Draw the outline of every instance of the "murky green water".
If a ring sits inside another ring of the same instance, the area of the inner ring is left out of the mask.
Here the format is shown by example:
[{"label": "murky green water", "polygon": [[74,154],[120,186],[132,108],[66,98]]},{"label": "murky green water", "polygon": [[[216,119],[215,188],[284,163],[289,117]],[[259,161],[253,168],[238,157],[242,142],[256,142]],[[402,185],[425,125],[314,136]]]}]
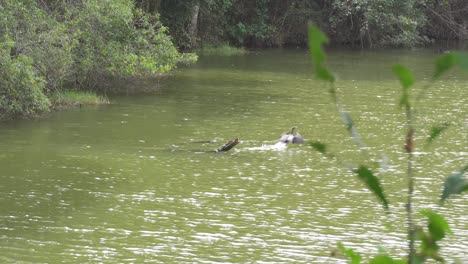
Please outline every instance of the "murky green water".
[{"label": "murky green water", "polygon": [[[404,207],[406,189],[405,170],[406,160],[402,150],[404,135],[404,117],[398,106],[399,87],[389,68],[395,63],[402,63],[413,69],[419,80],[431,76],[434,54],[424,51],[402,52],[357,52],[331,51],[330,64],[340,78],[338,85],[344,107],[351,112],[368,153],[361,153],[347,136],[339,116],[330,102],[326,85],[312,79],[308,55],[303,51],[273,51],[254,53],[239,57],[206,57],[193,67],[179,70],[175,77],[166,81],[158,94],[112,98],[111,106],[89,107],[56,113],[42,120],[0,123],[0,263],[252,263],[346,263],[343,258],[332,256],[339,241],[368,257],[378,252],[380,245],[393,255],[404,256],[406,251]],[[466,261],[468,249],[468,196],[457,196],[442,208],[437,205],[444,177],[465,165],[467,160],[467,78],[460,73],[454,73],[434,85],[418,106],[418,154],[416,158],[416,209],[431,208],[447,217],[454,234],[444,241],[442,254],[450,260]],[[384,153],[388,158],[388,170],[379,174],[391,203],[389,215],[356,177],[332,160],[328,160],[305,145],[293,145],[284,149],[272,147],[281,134],[294,125],[306,139],[324,141],[344,162],[357,163],[370,159],[378,161]],[[425,137],[431,126],[442,122],[454,124],[433,146],[423,148]],[[236,136],[243,142],[230,152],[217,154],[211,151]]]}]

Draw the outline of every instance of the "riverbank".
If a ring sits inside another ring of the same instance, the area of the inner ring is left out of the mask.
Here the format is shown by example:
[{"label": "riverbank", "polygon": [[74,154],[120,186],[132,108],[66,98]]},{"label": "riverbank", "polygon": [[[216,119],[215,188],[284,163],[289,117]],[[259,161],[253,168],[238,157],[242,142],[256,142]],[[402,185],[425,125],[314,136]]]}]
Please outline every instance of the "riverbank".
[{"label": "riverbank", "polygon": [[243,47],[238,47],[232,46],[228,44],[224,44],[220,45],[210,45],[202,47],[196,54],[210,56],[214,55],[223,56],[228,56],[243,55],[248,53],[247,49]]},{"label": "riverbank", "polygon": [[64,92],[58,92],[53,94],[50,98],[51,105],[51,109],[55,110],[59,110],[71,108],[76,107],[80,107],[83,105],[96,105],[111,104],[108,98],[104,96],[101,96],[91,92],[75,91],[66,91]]},{"label": "riverbank", "polygon": [[41,117],[42,116],[53,111],[59,111],[79,107],[86,105],[103,105],[110,104],[110,100],[105,96],[99,95],[95,93],[91,92],[81,91],[64,91],[60,92],[56,92],[52,94],[44,100],[44,107],[42,107],[41,111],[37,111],[33,112],[29,111],[23,111],[11,112],[5,111],[0,114],[0,122],[5,121],[17,119],[24,119]]},{"label": "riverbank", "polygon": [[[113,90],[114,86],[106,82],[111,78],[125,79],[152,76],[168,73],[179,65],[193,64],[197,58],[194,54],[179,52],[158,17],[151,13],[145,13],[137,7],[135,1],[86,1],[79,5],[63,2],[52,4],[47,2],[2,0],[0,11],[0,17],[5,18],[0,25],[1,34],[0,39],[0,120],[33,117],[49,112],[51,107],[79,105],[107,101],[90,97],[89,93],[85,96],[74,93],[62,96],[69,89],[86,90],[106,95],[119,92]],[[60,93],[56,100],[51,99],[51,94],[56,92]]]}]

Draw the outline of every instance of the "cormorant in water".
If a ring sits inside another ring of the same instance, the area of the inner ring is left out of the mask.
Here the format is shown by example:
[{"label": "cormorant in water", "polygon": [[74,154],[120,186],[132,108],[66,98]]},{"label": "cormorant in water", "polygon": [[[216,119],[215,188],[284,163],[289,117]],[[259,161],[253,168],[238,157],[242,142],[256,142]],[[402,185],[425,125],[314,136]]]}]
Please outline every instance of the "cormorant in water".
[{"label": "cormorant in water", "polygon": [[285,143],[289,143],[300,144],[304,143],[304,141],[303,137],[299,134],[295,132],[296,128],[297,127],[292,127],[290,132],[282,135],[279,141]]}]

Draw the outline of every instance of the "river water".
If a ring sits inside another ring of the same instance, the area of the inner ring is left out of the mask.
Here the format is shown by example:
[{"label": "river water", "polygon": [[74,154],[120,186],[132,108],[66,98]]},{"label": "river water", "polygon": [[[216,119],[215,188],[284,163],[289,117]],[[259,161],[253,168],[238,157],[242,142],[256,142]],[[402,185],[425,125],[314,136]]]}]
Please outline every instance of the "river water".
[{"label": "river water", "polygon": [[[355,147],[329,97],[327,85],[314,79],[308,55],[305,50],[271,50],[230,57],[202,57],[196,65],[178,70],[174,76],[165,80],[157,94],[111,98],[112,105],[76,109],[53,113],[42,119],[0,123],[0,263],[347,263],[336,249],[338,241],[360,253],[367,259],[383,250],[395,256],[404,257],[407,248],[405,222],[406,179],[406,159],[403,149],[405,117],[398,105],[400,87],[390,68],[395,63],[401,63],[413,70],[421,86],[431,77],[435,55],[430,51],[330,51],[329,64],[338,76],[337,86],[343,107],[351,114],[366,150]],[[430,208],[447,218],[454,234],[443,240],[441,253],[449,260],[468,264],[468,195],[457,195],[441,207],[438,202],[445,177],[467,165],[467,97],[468,79],[465,73],[453,71],[434,84],[417,104],[417,138],[415,207],[417,223],[424,225],[424,219],[416,211]],[[387,213],[378,201],[343,164],[367,164],[373,168],[381,163],[382,157],[385,162],[376,171],[391,203]],[[280,135],[294,125],[307,141],[323,141],[338,158],[330,160],[306,145],[275,146]],[[431,126],[449,122],[451,127],[433,144],[424,146]],[[237,136],[242,142],[229,152],[213,153],[216,148]]]}]

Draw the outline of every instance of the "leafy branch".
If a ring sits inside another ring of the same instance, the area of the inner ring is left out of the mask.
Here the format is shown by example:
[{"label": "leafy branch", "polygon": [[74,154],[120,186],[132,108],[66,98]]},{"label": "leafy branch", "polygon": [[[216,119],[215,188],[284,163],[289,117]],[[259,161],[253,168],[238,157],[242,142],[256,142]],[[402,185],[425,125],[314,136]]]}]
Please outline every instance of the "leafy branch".
[{"label": "leafy branch", "polygon": [[[407,177],[408,185],[406,209],[407,215],[408,243],[408,260],[396,260],[386,254],[376,255],[369,263],[423,263],[429,258],[443,262],[443,258],[438,255],[439,247],[436,243],[451,232],[446,221],[441,215],[429,210],[419,212],[428,219],[428,233],[419,227],[415,227],[413,220],[413,204],[414,184],[413,169],[414,165],[413,156],[415,145],[414,111],[411,98],[411,89],[416,82],[412,72],[403,65],[397,64],[392,67],[393,72],[399,80],[402,87],[402,92],[399,102],[399,106],[405,109],[406,119],[406,137],[404,146],[407,156]],[[343,119],[346,128],[358,147],[363,147],[350,114],[342,109],[335,86],[336,79],[332,72],[326,67],[325,61],[326,55],[322,46],[328,43],[328,38],[315,25],[310,25],[308,30],[309,38],[309,51],[313,62],[315,77],[330,84],[329,93]],[[435,63],[435,70],[430,83],[423,87],[416,99],[419,100],[436,80],[453,67],[458,65],[461,69],[468,70],[468,54],[454,52],[438,57]],[[389,203],[379,179],[369,168],[360,164],[357,168],[351,168],[358,177],[378,199],[387,211]],[[464,174],[468,169],[468,164],[460,171],[451,175],[446,178],[440,202],[442,203],[451,196],[468,190],[468,181],[464,178]],[[435,140],[446,130],[451,126],[447,123],[433,127],[427,140],[427,146]],[[309,144],[317,151],[329,158],[337,158],[335,154],[331,153],[325,143],[316,141]],[[339,244],[340,250],[351,259],[351,264],[360,263],[362,257],[357,253]],[[416,239],[420,241],[420,248],[416,254],[415,245]]]},{"label": "leafy branch", "polygon": [[[337,96],[337,91],[334,85],[336,79],[332,72],[326,67],[325,62],[326,55],[323,48],[323,45],[328,43],[328,38],[315,26],[311,25],[308,30],[309,34],[309,50],[315,71],[315,78],[328,82],[330,86],[329,92],[337,108],[337,111],[340,113],[347,131],[349,132],[356,145],[362,149],[363,145],[360,139],[356,128],[349,112],[343,110]],[[352,172],[356,174],[360,180],[364,182],[371,192],[375,194],[383,205],[385,209],[388,209],[388,200],[385,195],[379,179],[366,165],[359,165],[358,168],[351,168]],[[314,142],[309,144],[316,150],[328,157],[337,157],[328,151],[327,145],[321,142]]]}]

